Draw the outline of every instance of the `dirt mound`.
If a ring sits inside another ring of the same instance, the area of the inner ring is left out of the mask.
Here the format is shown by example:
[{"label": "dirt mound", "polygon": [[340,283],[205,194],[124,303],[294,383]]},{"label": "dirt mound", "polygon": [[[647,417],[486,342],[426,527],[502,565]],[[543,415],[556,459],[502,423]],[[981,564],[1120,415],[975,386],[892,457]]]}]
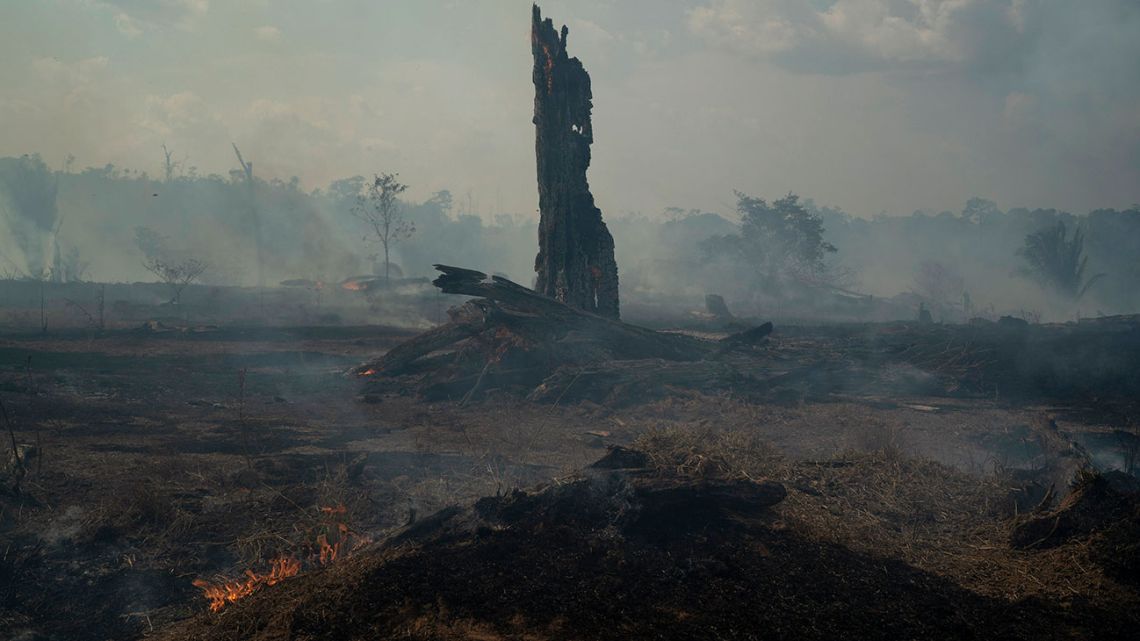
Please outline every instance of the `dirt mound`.
[{"label": "dirt mound", "polygon": [[[684,476],[655,469],[590,469],[583,475],[534,491],[484,498],[468,509],[450,508],[420,522],[340,565],[270,587],[215,614],[204,614],[162,637],[169,640],[204,639],[304,640],[510,638],[543,639],[715,638],[746,639],[1053,638],[1066,613],[1034,601],[1017,603],[984,597],[898,560],[880,558],[790,531],[775,506],[787,495],[783,484],[742,478]],[[622,452],[624,460],[647,460]]]}]

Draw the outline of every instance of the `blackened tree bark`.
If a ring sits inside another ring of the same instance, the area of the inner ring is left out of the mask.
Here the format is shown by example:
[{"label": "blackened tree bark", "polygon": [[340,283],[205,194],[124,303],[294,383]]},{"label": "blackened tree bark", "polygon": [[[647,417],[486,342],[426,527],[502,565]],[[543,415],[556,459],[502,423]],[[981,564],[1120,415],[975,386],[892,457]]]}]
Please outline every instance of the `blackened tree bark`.
[{"label": "blackened tree bark", "polygon": [[590,162],[592,93],[589,76],[578,58],[569,58],[566,49],[568,30],[564,25],[559,35],[550,19],[543,20],[539,7],[534,5],[532,21],[533,80],[535,88],[536,149],[540,215],[539,236],[540,249],[536,259],[536,291],[571,306],[611,318],[619,318],[618,278],[613,239],[589,190],[586,174]]}]

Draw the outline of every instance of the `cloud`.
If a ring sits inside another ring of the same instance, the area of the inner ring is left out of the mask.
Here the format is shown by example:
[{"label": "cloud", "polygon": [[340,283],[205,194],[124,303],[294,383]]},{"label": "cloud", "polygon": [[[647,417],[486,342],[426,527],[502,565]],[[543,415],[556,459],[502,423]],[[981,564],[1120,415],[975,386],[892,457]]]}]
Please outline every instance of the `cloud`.
[{"label": "cloud", "polygon": [[118,31],[129,38],[133,38],[137,37],[143,33],[143,31],[137,22],[126,13],[120,13],[115,16],[115,25]]},{"label": "cloud", "polygon": [[254,33],[257,39],[264,42],[273,43],[280,41],[282,35],[280,29],[271,25],[266,25],[254,28]]},{"label": "cloud", "polygon": [[[1133,0],[1092,0],[1086,3],[1036,2],[1029,0],[833,0],[826,4],[789,0],[710,0],[688,12],[687,29],[710,45],[748,56],[768,59],[795,71],[834,74],[870,71],[904,71],[908,73],[942,73],[948,70],[992,75],[1022,72],[1046,52],[1073,48],[1111,49],[1115,54],[1140,53],[1136,31],[1140,24],[1140,6]],[[1099,45],[1089,36],[1099,32]]]},{"label": "cloud", "polygon": [[818,16],[803,4],[794,0],[718,0],[710,5],[698,7],[689,12],[688,26],[690,30],[710,43],[742,54],[762,57],[788,52],[810,39],[818,26]]},{"label": "cloud", "polygon": [[[797,73],[840,75],[875,72],[919,94],[933,87],[958,86],[992,102],[1009,126],[1032,126],[1034,131],[1049,130],[1079,147],[1079,139],[1114,139],[1140,150],[1130,118],[1140,97],[1140,47],[1140,5],[1133,0],[1093,0],[1081,3],[1023,0],[834,0],[824,5],[793,0],[710,0],[688,13],[688,30],[715,47],[749,58],[762,59]],[[1107,122],[1123,123],[1127,131],[1110,132]]]},{"label": "cloud", "polygon": [[151,131],[161,136],[167,136],[178,132],[192,134],[201,130],[203,126],[217,121],[203,99],[192,91],[183,91],[168,96],[148,95],[145,100],[145,114],[140,124],[143,129]]},{"label": "cloud", "polygon": [[108,69],[110,62],[106,56],[97,56],[70,62],[65,62],[55,57],[44,57],[33,59],[31,66],[40,78],[50,84],[64,89],[71,96],[87,91],[99,81],[103,79],[103,72]]},{"label": "cloud", "polygon": [[[1135,202],[1140,148],[1140,5],[1132,0],[693,0],[582,0],[550,13],[570,25],[571,50],[591,71],[595,97],[595,163],[590,178],[605,211],[652,211],[666,204],[713,208],[737,187],[772,196],[791,190],[864,213],[954,207],[972,193],[1008,203],[1082,208]],[[6,20],[18,51],[0,70],[16,82],[0,99],[0,122],[8,124],[3,153],[40,151],[55,163],[70,153],[85,161],[158,170],[163,141],[206,173],[234,168],[230,142],[235,140],[263,177],[300,175],[310,187],[356,173],[399,170],[414,190],[472,190],[486,202],[501,189],[507,210],[534,211],[531,67],[525,40],[527,12],[496,8],[492,15],[454,0],[456,10],[441,24],[438,0],[406,3],[407,9],[361,13],[363,0],[291,3],[289,12],[264,11],[266,0],[232,0],[210,3],[175,0],[64,0],[86,7],[91,35],[79,60],[67,33],[50,20],[71,21],[45,5],[32,32]],[[170,43],[152,56],[136,48],[159,35]],[[692,181],[693,166],[709,169]],[[324,20],[344,29],[319,29]]]},{"label": "cloud", "polygon": [[749,55],[773,58],[789,67],[818,73],[845,73],[885,68],[932,69],[972,64],[1023,39],[1028,8],[1024,0],[835,0],[823,9],[799,0],[714,0],[689,12],[688,29],[711,44]]},{"label": "cloud", "polygon": [[210,7],[209,0],[92,0],[95,5],[109,8],[115,12],[115,24],[120,31],[129,37],[134,37],[142,33],[144,26],[163,27],[192,28],[196,20],[206,14]]}]

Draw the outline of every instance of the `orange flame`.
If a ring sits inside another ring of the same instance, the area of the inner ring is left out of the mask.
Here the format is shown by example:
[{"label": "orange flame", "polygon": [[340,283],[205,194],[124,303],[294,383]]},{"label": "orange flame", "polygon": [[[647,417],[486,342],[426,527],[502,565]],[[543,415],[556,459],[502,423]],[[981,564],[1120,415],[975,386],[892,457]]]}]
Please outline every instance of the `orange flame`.
[{"label": "orange flame", "polygon": [[358,373],[358,377],[366,377],[371,376],[377,373],[377,372],[374,368],[370,368],[366,370]]},{"label": "orange flame", "polygon": [[342,541],[338,541],[331,546],[328,542],[326,535],[322,534],[318,537],[317,542],[319,549],[319,560],[322,566],[335,561],[339,553]]},{"label": "orange flame", "polygon": [[245,571],[246,577],[245,581],[225,581],[218,583],[214,583],[201,579],[194,580],[193,585],[201,589],[204,595],[210,602],[210,610],[217,613],[228,604],[250,595],[264,585],[274,585],[289,577],[296,576],[301,571],[301,562],[291,557],[280,557],[271,561],[269,574],[260,575],[250,570]]},{"label": "orange flame", "polygon": [[[348,540],[351,533],[345,520],[347,516],[347,507],[340,503],[334,507],[330,506],[319,507],[321,514],[329,520],[325,522],[326,531],[318,535],[316,542],[316,548],[318,560],[321,565],[326,565],[336,560],[340,554],[342,547]],[[334,540],[333,544],[328,541],[331,535]]]},{"label": "orange flame", "polygon": [[[291,556],[282,556],[271,561],[269,573],[262,575],[246,569],[244,580],[213,582],[202,579],[193,580],[193,585],[201,589],[205,598],[210,602],[210,611],[218,612],[226,606],[254,593],[263,586],[272,586],[286,579],[300,574],[302,567],[301,561]],[[342,556],[342,551],[348,554],[371,541],[367,538],[353,533],[346,522],[348,510],[342,503],[335,506],[320,506],[319,511],[326,519],[321,527],[326,530],[317,536],[310,562],[324,566],[332,563]]]}]

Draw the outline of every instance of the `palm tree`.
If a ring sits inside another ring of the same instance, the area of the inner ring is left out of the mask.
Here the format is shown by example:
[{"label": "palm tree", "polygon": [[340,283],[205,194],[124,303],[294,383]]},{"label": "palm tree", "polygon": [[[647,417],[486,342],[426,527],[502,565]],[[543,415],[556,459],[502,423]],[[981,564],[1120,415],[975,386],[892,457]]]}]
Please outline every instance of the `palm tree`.
[{"label": "palm tree", "polygon": [[1076,227],[1071,238],[1064,222],[1059,222],[1055,225],[1027,235],[1023,246],[1018,252],[1028,265],[1021,271],[1070,299],[1079,300],[1097,280],[1106,274],[1099,273],[1085,280],[1085,275],[1088,258],[1083,252],[1084,236],[1082,230]]}]

